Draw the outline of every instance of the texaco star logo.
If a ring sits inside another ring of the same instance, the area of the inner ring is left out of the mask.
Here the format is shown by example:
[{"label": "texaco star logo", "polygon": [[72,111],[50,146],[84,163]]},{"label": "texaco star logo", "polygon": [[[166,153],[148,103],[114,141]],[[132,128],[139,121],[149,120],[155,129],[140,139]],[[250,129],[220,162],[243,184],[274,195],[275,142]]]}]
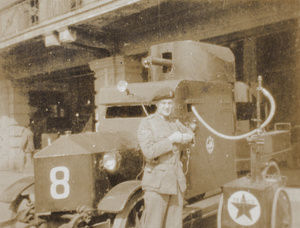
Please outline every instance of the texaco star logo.
[{"label": "texaco star logo", "polygon": [[259,203],[256,197],[252,194],[246,191],[237,191],[230,196],[228,200],[227,207],[230,217],[238,224],[244,226],[250,226],[256,223],[258,220],[261,214],[261,208]]},{"label": "texaco star logo", "polygon": [[211,154],[213,152],[214,148],[214,140],[210,135],[206,140],[206,148],[209,154]]}]

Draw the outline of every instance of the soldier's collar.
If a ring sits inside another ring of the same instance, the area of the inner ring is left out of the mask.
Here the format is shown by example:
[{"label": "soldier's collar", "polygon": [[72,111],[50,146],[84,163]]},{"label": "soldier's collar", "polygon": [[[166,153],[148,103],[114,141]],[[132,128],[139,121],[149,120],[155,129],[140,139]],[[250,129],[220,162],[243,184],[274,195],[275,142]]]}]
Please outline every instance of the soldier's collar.
[{"label": "soldier's collar", "polygon": [[167,121],[171,120],[171,118],[172,120],[171,115],[167,117],[164,116],[157,113],[156,112],[156,116],[158,116],[158,117],[163,119]]}]

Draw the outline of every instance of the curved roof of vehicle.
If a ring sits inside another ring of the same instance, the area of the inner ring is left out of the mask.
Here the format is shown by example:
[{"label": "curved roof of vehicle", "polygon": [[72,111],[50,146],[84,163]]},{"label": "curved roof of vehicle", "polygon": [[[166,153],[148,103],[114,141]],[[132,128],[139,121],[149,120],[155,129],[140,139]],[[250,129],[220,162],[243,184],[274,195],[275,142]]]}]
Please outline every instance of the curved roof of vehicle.
[{"label": "curved roof of vehicle", "polygon": [[128,84],[128,88],[129,94],[125,92],[119,92],[116,86],[105,87],[101,89],[97,95],[99,98],[99,104],[115,104],[120,103],[124,104],[141,103],[150,103],[155,94],[161,89],[165,87],[169,87],[175,91],[178,85],[182,80],[169,80],[167,81],[160,81],[140,83],[132,83]]},{"label": "curved roof of vehicle", "polygon": [[159,81],[143,83],[136,83],[128,84],[128,89],[129,93],[125,92],[120,92],[117,90],[117,86],[113,86],[102,88],[97,95],[99,99],[97,103],[104,105],[122,105],[147,104],[151,103],[154,96],[164,87],[168,87],[174,90],[175,94],[175,98],[184,99],[191,99],[200,98],[202,93],[206,93],[209,91],[224,91],[225,87],[231,91],[232,89],[229,83],[213,81],[186,80],[167,80],[165,81]]}]

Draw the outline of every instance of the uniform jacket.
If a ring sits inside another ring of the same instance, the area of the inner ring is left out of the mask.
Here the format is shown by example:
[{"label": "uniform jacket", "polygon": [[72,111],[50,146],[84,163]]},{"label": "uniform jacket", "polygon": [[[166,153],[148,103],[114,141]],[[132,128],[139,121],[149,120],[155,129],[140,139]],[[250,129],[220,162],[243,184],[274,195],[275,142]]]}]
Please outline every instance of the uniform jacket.
[{"label": "uniform jacket", "polygon": [[182,170],[182,164],[180,160],[181,151],[185,148],[180,144],[174,144],[167,138],[176,131],[183,133],[189,133],[193,134],[191,130],[181,124],[179,120],[171,118],[167,120],[158,114],[152,114],[141,121],[138,131],[138,139],[142,152],[146,159],[146,165],[144,169],[144,173],[142,183],[143,190],[155,191],[162,194],[177,194],[178,188],[183,192],[186,190],[186,181],[185,176]]}]

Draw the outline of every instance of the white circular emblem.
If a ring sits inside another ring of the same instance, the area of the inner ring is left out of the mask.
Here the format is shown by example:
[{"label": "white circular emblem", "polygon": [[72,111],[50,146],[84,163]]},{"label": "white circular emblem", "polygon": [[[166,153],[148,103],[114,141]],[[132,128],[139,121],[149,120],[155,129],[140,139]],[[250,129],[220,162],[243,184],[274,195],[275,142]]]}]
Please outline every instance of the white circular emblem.
[{"label": "white circular emblem", "polygon": [[256,223],[260,217],[261,213],[261,208],[259,203],[256,197],[252,194],[246,191],[237,191],[230,196],[228,200],[227,206],[228,212],[231,218],[238,224],[242,226],[250,226]]},{"label": "white circular emblem", "polygon": [[211,154],[213,152],[214,148],[214,139],[210,136],[209,136],[206,141],[206,148],[209,154]]}]

